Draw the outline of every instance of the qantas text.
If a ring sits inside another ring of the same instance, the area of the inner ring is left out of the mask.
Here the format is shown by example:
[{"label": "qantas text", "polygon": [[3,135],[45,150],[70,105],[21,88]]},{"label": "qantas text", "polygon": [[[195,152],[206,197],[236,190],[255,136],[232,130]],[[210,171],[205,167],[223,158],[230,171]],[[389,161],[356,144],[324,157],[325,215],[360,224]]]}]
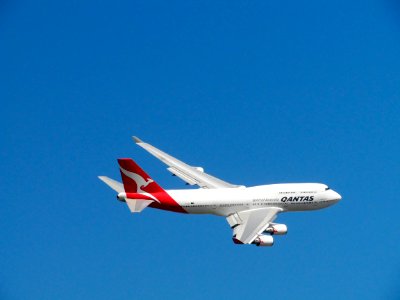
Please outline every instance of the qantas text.
[{"label": "qantas text", "polygon": [[285,197],[281,198],[281,202],[297,202],[312,201],[314,200],[314,196],[301,196],[297,197]]}]

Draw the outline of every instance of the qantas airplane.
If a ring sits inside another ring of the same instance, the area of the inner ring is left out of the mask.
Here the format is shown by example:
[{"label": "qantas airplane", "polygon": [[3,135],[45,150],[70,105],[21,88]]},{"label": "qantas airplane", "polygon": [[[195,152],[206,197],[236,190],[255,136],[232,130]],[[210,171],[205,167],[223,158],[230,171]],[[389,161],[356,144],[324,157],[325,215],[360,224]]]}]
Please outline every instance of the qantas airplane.
[{"label": "qantas airplane", "polygon": [[181,213],[198,214],[212,214],[225,217],[233,231],[233,242],[237,244],[254,244],[258,246],[272,246],[274,242],[273,235],[283,235],[287,233],[287,226],[273,222],[279,213],[286,212],[316,210],[331,206],[341,200],[341,196],[325,184],[313,183],[303,183],[273,184],[249,187],[228,183],[205,173],[203,168],[188,165],[136,137],[133,137],[134,142],[167,165],[167,170],[184,181],[189,185],[198,185],[200,189],[172,190],[164,190],[130,158],[124,158],[118,159],[122,181],[121,183],[105,176],[98,176],[101,180],[118,193],[117,199],[127,204],[132,213],[138,213],[147,207],[149,207]]}]

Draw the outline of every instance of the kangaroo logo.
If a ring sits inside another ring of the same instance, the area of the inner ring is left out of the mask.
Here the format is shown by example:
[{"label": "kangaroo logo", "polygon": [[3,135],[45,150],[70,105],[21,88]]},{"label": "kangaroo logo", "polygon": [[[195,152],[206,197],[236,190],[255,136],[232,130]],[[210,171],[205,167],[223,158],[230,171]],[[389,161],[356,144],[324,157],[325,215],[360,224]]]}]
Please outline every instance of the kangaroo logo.
[{"label": "kangaroo logo", "polygon": [[122,173],[135,182],[137,187],[137,193],[146,193],[146,191],[144,191],[143,192],[142,187],[144,188],[151,183],[154,182],[152,179],[145,180],[143,177],[136,173],[131,172],[126,170],[121,167],[120,168],[122,172]]},{"label": "kangaroo logo", "polygon": [[148,196],[156,201],[160,203],[160,201],[151,194],[141,189],[149,185],[151,183],[155,181],[150,178],[149,177],[146,181],[143,177],[136,173],[128,171],[121,167],[120,168],[121,172],[126,176],[134,181],[136,185],[136,192],[138,193],[142,193]]}]

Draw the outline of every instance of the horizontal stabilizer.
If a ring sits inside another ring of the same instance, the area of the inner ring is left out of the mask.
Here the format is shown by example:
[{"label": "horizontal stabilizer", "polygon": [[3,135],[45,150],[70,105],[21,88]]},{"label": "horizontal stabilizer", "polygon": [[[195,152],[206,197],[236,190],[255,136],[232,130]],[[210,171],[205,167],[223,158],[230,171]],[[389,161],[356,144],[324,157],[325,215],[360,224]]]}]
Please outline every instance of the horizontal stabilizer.
[{"label": "horizontal stabilizer", "polygon": [[99,176],[97,177],[110,187],[118,193],[124,192],[124,189],[123,184],[106,176]]},{"label": "horizontal stabilizer", "polygon": [[129,208],[132,213],[138,213],[140,212],[153,202],[155,201],[153,200],[138,200],[126,198],[126,202]]}]

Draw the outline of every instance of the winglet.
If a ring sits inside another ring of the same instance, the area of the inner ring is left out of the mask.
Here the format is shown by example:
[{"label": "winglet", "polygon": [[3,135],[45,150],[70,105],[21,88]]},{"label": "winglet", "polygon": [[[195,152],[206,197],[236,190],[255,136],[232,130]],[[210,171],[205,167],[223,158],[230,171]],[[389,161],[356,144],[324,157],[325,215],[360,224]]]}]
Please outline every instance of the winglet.
[{"label": "winglet", "polygon": [[133,141],[136,143],[143,143],[143,141],[137,137],[136,136],[132,136]]}]

